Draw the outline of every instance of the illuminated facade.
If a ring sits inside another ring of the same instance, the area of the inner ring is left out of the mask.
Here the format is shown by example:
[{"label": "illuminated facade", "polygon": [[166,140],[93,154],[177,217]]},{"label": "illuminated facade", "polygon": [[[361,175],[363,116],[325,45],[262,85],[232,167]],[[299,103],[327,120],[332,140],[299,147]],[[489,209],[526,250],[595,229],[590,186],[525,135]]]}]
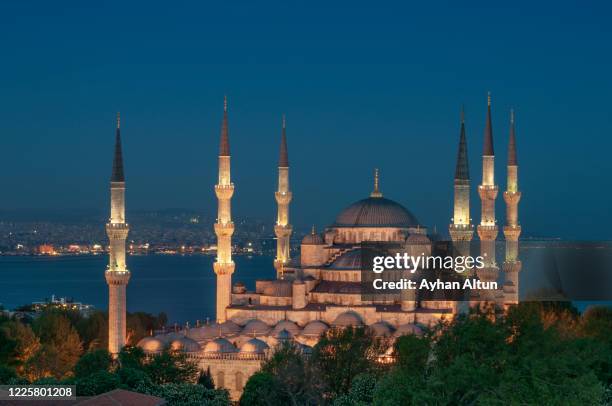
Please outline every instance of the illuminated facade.
[{"label": "illuminated facade", "polygon": [[[143,339],[139,344],[147,354],[157,353],[168,347],[182,351],[198,363],[201,369],[210,371],[216,384],[229,390],[232,399],[238,399],[246,382],[281,342],[293,341],[306,355],[328,329],[363,326],[386,342],[390,348],[397,337],[406,334],[422,334],[423,328],[454,317],[460,309],[457,302],[422,298],[410,291],[370,298],[362,295],[362,242],[386,242],[401,246],[411,255],[432,254],[434,238],[412,212],[399,203],[386,197],[381,190],[379,171],[375,170],[373,190],[368,196],[345,207],[321,234],[314,229],[302,239],[299,254],[292,258],[289,253],[289,239],[291,232],[289,217],[290,190],[289,185],[289,166],[285,124],[283,119],[276,197],[278,212],[275,228],[277,239],[277,252],[274,262],[277,273],[276,279],[256,281],[255,290],[249,291],[241,282],[231,286],[231,275],[235,268],[231,255],[231,236],[235,228],[231,219],[230,202],[234,189],[230,179],[229,135],[226,102],[221,135],[219,162],[219,181],[215,188],[219,206],[215,229],[218,239],[218,250],[214,268],[217,278],[216,322]],[[483,180],[478,189],[482,203],[482,214],[478,232],[486,267],[477,274],[483,282],[496,281],[499,274],[495,260],[495,242],[498,233],[494,208],[497,191],[494,175],[494,159],[490,96],[487,111],[483,158]],[[484,293],[475,300],[505,306],[518,301],[518,259],[517,251],[520,229],[516,213],[518,196],[514,126],[512,121],[510,144],[511,154],[508,162],[507,225],[504,230],[508,244],[512,244],[504,266],[509,275],[502,289]],[[455,171],[453,217],[449,229],[453,244],[468,250],[474,229],[470,215],[470,188],[465,121],[462,113],[458,153]],[[469,255],[468,251],[458,254]]]}]

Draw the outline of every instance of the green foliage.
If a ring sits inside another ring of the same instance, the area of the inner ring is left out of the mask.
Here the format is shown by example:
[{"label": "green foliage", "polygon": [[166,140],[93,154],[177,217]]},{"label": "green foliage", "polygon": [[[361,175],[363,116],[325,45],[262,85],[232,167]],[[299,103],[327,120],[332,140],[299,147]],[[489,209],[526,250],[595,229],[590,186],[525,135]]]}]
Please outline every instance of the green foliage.
[{"label": "green foliage", "polygon": [[371,374],[365,373],[356,376],[352,381],[350,391],[346,394],[341,395],[334,400],[333,406],[366,406],[372,404],[374,391],[377,383],[377,377]]},{"label": "green foliage", "polygon": [[182,353],[167,350],[154,356],[144,365],[144,370],[155,384],[177,383],[194,383],[198,376],[198,369],[195,363],[187,359],[186,355]]},{"label": "green foliage", "polygon": [[85,377],[100,371],[109,371],[112,361],[110,353],[107,350],[99,349],[84,354],[75,365],[74,374],[77,378]]},{"label": "green foliage", "polygon": [[197,384],[201,385],[208,389],[213,389],[215,388],[213,379],[210,371],[210,367],[205,371],[200,371],[197,382]]},{"label": "green foliage", "polygon": [[285,391],[276,376],[269,372],[261,371],[252,375],[245,385],[240,401],[240,406],[283,406],[291,403]]},{"label": "green foliage", "polygon": [[141,369],[144,367],[145,355],[144,351],[140,347],[134,346],[126,346],[121,349],[118,357],[119,363],[121,367],[126,368]]},{"label": "green foliage", "polygon": [[203,386],[184,383],[170,383],[166,384],[153,386],[151,390],[145,393],[163,398],[167,401],[168,406],[199,406],[203,405],[220,406],[227,406],[229,403],[229,394],[224,390],[214,390],[208,389]]},{"label": "green foliage", "polygon": [[15,370],[9,366],[0,364],[0,385],[4,385],[8,384],[18,377]]},{"label": "green foliage", "polygon": [[75,324],[75,326],[83,342],[83,347],[88,350],[99,349],[104,349],[108,348],[108,315],[104,312],[98,311],[94,311],[88,317],[79,319]]},{"label": "green foliage", "polygon": [[118,375],[104,370],[99,370],[82,377],[76,379],[77,395],[80,396],[93,396],[116,389],[120,384],[120,380]]},{"label": "green foliage", "polygon": [[314,370],[313,375],[319,377],[319,382],[327,396],[332,399],[343,394],[348,394],[353,378],[359,374],[366,373],[376,373],[378,369],[376,360],[383,350],[381,342],[373,338],[370,332],[363,328],[347,328],[343,329],[330,329],[313,349],[311,364]]},{"label": "green foliage", "polygon": [[126,389],[133,390],[137,390],[142,391],[153,386],[153,382],[149,377],[144,371],[140,369],[136,369],[128,367],[122,367],[117,371],[122,387]]},{"label": "green foliage", "polygon": [[35,379],[48,376],[54,376],[59,379],[69,376],[71,373],[82,352],[82,345],[78,334],[65,312],[55,311],[45,312],[38,318],[33,323],[32,329],[40,339],[42,346],[40,350],[28,361],[28,367],[31,372],[31,378]]}]

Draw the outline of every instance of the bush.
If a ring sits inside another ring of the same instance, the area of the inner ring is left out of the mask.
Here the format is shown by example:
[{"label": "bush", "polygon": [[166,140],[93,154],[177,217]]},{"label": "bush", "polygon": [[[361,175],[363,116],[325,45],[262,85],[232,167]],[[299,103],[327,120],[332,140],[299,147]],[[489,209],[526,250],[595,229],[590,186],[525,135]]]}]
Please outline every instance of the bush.
[{"label": "bush", "polygon": [[74,375],[78,378],[86,377],[94,373],[101,371],[109,371],[112,361],[111,354],[106,350],[100,349],[98,350],[90,351],[82,356],[76,364],[74,370]]},{"label": "bush", "polygon": [[79,396],[93,396],[113,390],[119,387],[120,383],[118,375],[105,371],[98,371],[76,380],[77,394]]}]

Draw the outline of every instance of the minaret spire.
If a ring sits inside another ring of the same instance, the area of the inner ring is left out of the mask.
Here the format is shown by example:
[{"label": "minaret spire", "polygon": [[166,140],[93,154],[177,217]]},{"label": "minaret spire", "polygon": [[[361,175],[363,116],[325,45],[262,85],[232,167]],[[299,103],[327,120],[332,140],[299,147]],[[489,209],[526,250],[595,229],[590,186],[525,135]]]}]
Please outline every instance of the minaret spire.
[{"label": "minaret spire", "polygon": [[227,96],[224,99],[224,109],[220,140],[220,147],[218,169],[218,182],[215,186],[215,193],[218,200],[218,210],[217,221],[214,226],[215,233],[217,237],[217,256],[213,265],[216,276],[217,283],[216,300],[216,313],[217,321],[222,324],[226,319],[226,308],[231,305],[231,276],[235,270],[235,265],[232,259],[232,237],[234,230],[234,225],[231,215],[231,201],[234,191],[234,185],[231,181],[231,173],[229,139],[228,119]]},{"label": "minaret spire", "polygon": [[115,357],[126,343],[126,287],[131,276],[126,266],[126,239],[130,228],[125,221],[125,183],[120,133],[120,116],[117,112],[117,124],[115,140],[115,147],[110,187],[111,196],[110,219],[106,226],[106,230],[109,240],[109,264],[105,273],[105,278],[109,288],[109,352]]},{"label": "minaret spire", "polygon": [[[487,99],[487,111],[483,145],[482,168],[482,183],[479,185],[478,190],[481,201],[481,221],[477,229],[479,237],[481,241],[481,256],[485,258],[484,263],[485,266],[477,271],[479,278],[484,281],[494,281],[497,279],[498,269],[495,257],[495,243],[498,233],[498,228],[495,215],[495,203],[498,193],[498,187],[495,183],[494,170],[494,160],[493,137],[491,115],[491,96],[489,92]],[[497,299],[496,292],[485,290],[482,299],[486,302],[493,302]]]},{"label": "minaret spire", "polygon": [[379,189],[379,169],[375,167],[374,176],[374,187],[372,192],[369,197],[378,198],[383,196]]},{"label": "minaret spire", "polygon": [[458,254],[464,256],[469,254],[469,244],[463,244],[472,240],[473,232],[473,225],[471,224],[470,207],[470,181],[468,159],[464,109],[462,106],[460,120],[460,135],[454,181],[454,205],[453,218],[449,228],[449,232]]},{"label": "minaret spire", "polygon": [[117,112],[117,124],[115,138],[115,146],[111,179],[112,182],[124,182],[124,174],[123,161],[121,140],[120,129],[120,114],[121,113]]},{"label": "minaret spire", "polygon": [[277,202],[277,220],[274,228],[277,239],[277,252],[274,264],[277,271],[277,278],[281,279],[284,278],[285,268],[290,259],[290,239],[292,232],[292,227],[289,222],[289,205],[292,199],[292,195],[289,185],[289,167],[288,152],[286,134],[286,120],[284,114],[282,117],[282,124],[279,159],[278,170],[278,188],[274,195]]},{"label": "minaret spire", "polygon": [[506,206],[506,224],[503,230],[506,242],[506,250],[505,259],[503,267],[505,274],[504,293],[505,301],[505,305],[518,303],[518,289],[519,281],[518,274],[522,266],[521,262],[518,258],[519,245],[518,241],[522,230],[518,220],[518,205],[522,195],[518,187],[518,163],[516,149],[516,142],[514,110],[511,110],[510,119],[510,130],[508,148],[507,177],[507,188],[503,195]]}]

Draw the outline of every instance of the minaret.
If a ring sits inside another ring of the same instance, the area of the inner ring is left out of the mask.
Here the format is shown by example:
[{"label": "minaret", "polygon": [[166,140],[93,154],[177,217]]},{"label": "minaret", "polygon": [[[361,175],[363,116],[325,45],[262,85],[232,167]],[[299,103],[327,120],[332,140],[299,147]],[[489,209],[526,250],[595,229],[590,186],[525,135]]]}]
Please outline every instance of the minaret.
[{"label": "minaret", "polygon": [[292,227],[289,223],[289,205],[292,199],[292,194],[289,189],[289,165],[286,135],[286,122],[283,114],[280,150],[278,169],[278,189],[275,193],[275,197],[278,206],[277,219],[274,229],[277,240],[277,254],[274,263],[277,273],[277,279],[284,279],[284,268],[290,260],[290,237],[292,233]]},{"label": "minaret", "polygon": [[508,148],[507,177],[507,189],[503,195],[506,205],[506,224],[503,230],[506,242],[505,260],[503,265],[503,269],[505,273],[504,294],[506,305],[518,303],[518,274],[522,266],[521,262],[518,258],[518,240],[521,233],[521,227],[518,221],[518,204],[521,198],[521,193],[518,187],[518,164],[516,148],[516,141],[514,111],[511,109],[510,122],[510,130]]},{"label": "minaret", "polygon": [[454,180],[454,213],[452,222],[449,226],[449,232],[455,248],[458,255],[465,256],[469,255],[469,242],[472,240],[474,228],[471,223],[470,210],[470,182],[465,124],[465,116],[462,108],[461,115],[460,137],[458,149],[456,168]]},{"label": "minaret", "polygon": [[232,260],[232,243],[231,238],[234,231],[234,224],[231,217],[231,201],[234,191],[234,185],[231,181],[230,166],[230,155],[228,121],[227,106],[227,96],[224,99],[224,112],[220,140],[218,179],[218,183],[215,187],[215,191],[218,201],[218,210],[217,221],[214,226],[215,233],[217,237],[217,256],[213,266],[217,281],[216,304],[216,314],[217,322],[221,323],[226,320],[225,312],[227,307],[231,304],[231,276],[236,266]]},{"label": "minaret", "polygon": [[109,351],[113,356],[117,355],[126,343],[126,287],[130,278],[130,273],[126,267],[126,239],[130,228],[125,221],[125,183],[120,133],[120,116],[117,112],[117,124],[114,157],[110,184],[111,202],[110,219],[106,226],[106,230],[109,240],[109,265],[105,273],[105,277],[109,288]]},{"label": "minaret", "polygon": [[[487,114],[484,135],[482,165],[482,183],[479,185],[478,190],[482,205],[481,214],[481,222],[477,229],[481,244],[481,254],[484,258],[485,267],[477,272],[480,279],[484,281],[496,281],[498,276],[498,271],[495,256],[495,243],[498,233],[498,229],[495,217],[495,203],[498,193],[498,187],[495,183],[494,174],[494,153],[491,114],[491,97],[489,92],[488,97]],[[480,298],[487,300],[492,300],[496,292],[484,291]]]}]

